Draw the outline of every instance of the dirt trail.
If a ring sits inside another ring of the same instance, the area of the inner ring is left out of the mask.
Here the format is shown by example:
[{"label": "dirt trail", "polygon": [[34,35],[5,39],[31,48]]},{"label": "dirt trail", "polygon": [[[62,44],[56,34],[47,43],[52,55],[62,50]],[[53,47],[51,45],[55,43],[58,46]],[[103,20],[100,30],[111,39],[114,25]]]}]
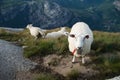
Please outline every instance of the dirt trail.
[{"label": "dirt trail", "polygon": [[[53,54],[51,55],[47,55],[49,56],[44,57],[43,62],[44,66],[51,68],[52,70],[64,76],[67,76],[72,70],[76,70],[81,73],[84,74],[89,75],[90,76],[95,75],[99,73],[98,71],[92,69],[94,64],[90,64],[86,65],[81,64],[81,59],[80,58],[76,58],[76,63],[73,64],[71,63],[72,57],[73,56],[69,55],[65,57],[60,56]],[[92,60],[88,57],[86,57],[86,59],[88,62],[89,64],[91,61]]]}]

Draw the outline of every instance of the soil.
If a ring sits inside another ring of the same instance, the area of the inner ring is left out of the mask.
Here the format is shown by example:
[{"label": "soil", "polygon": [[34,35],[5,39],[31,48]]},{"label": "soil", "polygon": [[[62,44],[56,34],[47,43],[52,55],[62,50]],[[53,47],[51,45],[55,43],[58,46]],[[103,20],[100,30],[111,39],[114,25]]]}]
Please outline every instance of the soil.
[{"label": "soil", "polygon": [[[72,55],[67,55],[63,56],[54,54],[49,54],[51,55],[44,56],[46,57],[34,56],[30,58],[33,62],[39,63],[38,64],[35,69],[30,70],[32,71],[24,72],[18,72],[17,79],[18,80],[34,80],[35,76],[36,75],[40,73],[49,73],[55,76],[60,80],[103,80],[102,78],[102,74],[101,76],[99,71],[95,69],[96,65],[94,63],[90,58],[91,57],[87,56],[85,57],[86,63],[84,64],[81,63],[81,58],[76,58],[76,62],[74,63],[71,62],[72,58]],[[74,79],[72,78],[68,78],[69,74],[74,70],[77,71],[79,73],[78,77]]]},{"label": "soil", "polygon": [[[89,57],[85,57],[85,58],[87,62],[87,63],[83,65],[81,62],[81,58],[76,58],[76,62],[74,63],[71,62],[72,58],[72,55],[64,56],[60,56],[53,54],[51,55],[49,55],[43,58],[43,65],[46,67],[48,67],[54,71],[64,76],[67,76],[72,70],[76,70],[81,73],[84,74],[91,75],[91,76],[96,74],[99,72],[97,71],[92,69],[92,68],[94,64],[87,64],[91,62],[91,59]],[[93,74],[88,74],[91,73]]]},{"label": "soil", "polygon": [[[54,75],[60,79],[58,80],[66,80],[67,77],[69,73],[73,71],[74,70],[76,70],[79,74],[79,78],[74,80],[97,80],[95,76],[98,75],[99,75],[99,71],[93,69],[94,66],[95,68],[95,64],[93,64],[91,60],[88,56],[86,57],[85,58],[87,62],[87,63],[83,65],[82,63],[81,65],[81,58],[76,58],[76,62],[74,63],[71,62],[72,58],[72,55],[62,56],[54,54],[52,54],[41,58],[42,57],[36,56],[35,56],[31,58],[30,59],[39,64],[36,68],[27,73],[29,75],[29,73],[32,77],[31,78],[35,76],[32,75],[37,74],[38,74],[42,72],[45,73],[49,73]],[[26,77],[30,78],[28,80],[32,80],[29,76]],[[23,78],[22,80],[24,80]],[[24,79],[26,80],[28,79]],[[19,76],[20,78],[20,75]]]}]

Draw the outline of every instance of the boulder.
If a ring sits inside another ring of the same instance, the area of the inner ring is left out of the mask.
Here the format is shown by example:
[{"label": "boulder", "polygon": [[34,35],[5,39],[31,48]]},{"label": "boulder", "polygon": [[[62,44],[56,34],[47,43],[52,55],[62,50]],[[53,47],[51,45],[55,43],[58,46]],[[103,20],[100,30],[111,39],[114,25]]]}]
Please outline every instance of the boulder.
[{"label": "boulder", "polygon": [[30,61],[30,60],[23,57],[23,49],[21,47],[13,45],[12,43],[6,41],[0,40],[0,80],[15,80],[16,76],[16,73],[22,71],[28,71],[32,69],[34,69],[37,64],[37,63]]}]

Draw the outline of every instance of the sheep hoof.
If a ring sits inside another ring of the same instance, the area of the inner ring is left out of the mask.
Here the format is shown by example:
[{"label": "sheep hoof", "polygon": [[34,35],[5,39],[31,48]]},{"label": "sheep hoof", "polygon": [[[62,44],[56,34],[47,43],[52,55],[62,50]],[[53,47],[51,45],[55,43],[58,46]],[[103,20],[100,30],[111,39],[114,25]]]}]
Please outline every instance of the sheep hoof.
[{"label": "sheep hoof", "polygon": [[73,68],[73,64],[69,67],[72,68]]},{"label": "sheep hoof", "polygon": [[72,66],[69,68],[73,68],[73,64]]},{"label": "sheep hoof", "polygon": [[75,64],[77,62],[72,62],[72,64]]},{"label": "sheep hoof", "polygon": [[85,61],[82,61],[82,64],[85,64]]}]

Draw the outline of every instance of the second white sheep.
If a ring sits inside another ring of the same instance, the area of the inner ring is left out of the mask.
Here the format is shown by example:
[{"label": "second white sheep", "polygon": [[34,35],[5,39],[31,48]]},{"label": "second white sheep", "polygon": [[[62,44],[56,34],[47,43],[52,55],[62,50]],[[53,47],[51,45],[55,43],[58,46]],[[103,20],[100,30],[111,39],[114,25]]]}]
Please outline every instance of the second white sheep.
[{"label": "second white sheep", "polygon": [[48,34],[44,37],[47,38],[58,38],[64,35],[65,35],[66,29],[66,27],[62,27],[61,30],[57,31],[58,32],[54,32],[46,33]]},{"label": "second white sheep", "polygon": [[45,34],[43,30],[38,27],[35,27],[31,25],[33,24],[29,24],[25,27],[29,29],[31,35],[35,37],[35,39],[40,38],[38,37],[43,37],[44,39],[45,35]]}]

